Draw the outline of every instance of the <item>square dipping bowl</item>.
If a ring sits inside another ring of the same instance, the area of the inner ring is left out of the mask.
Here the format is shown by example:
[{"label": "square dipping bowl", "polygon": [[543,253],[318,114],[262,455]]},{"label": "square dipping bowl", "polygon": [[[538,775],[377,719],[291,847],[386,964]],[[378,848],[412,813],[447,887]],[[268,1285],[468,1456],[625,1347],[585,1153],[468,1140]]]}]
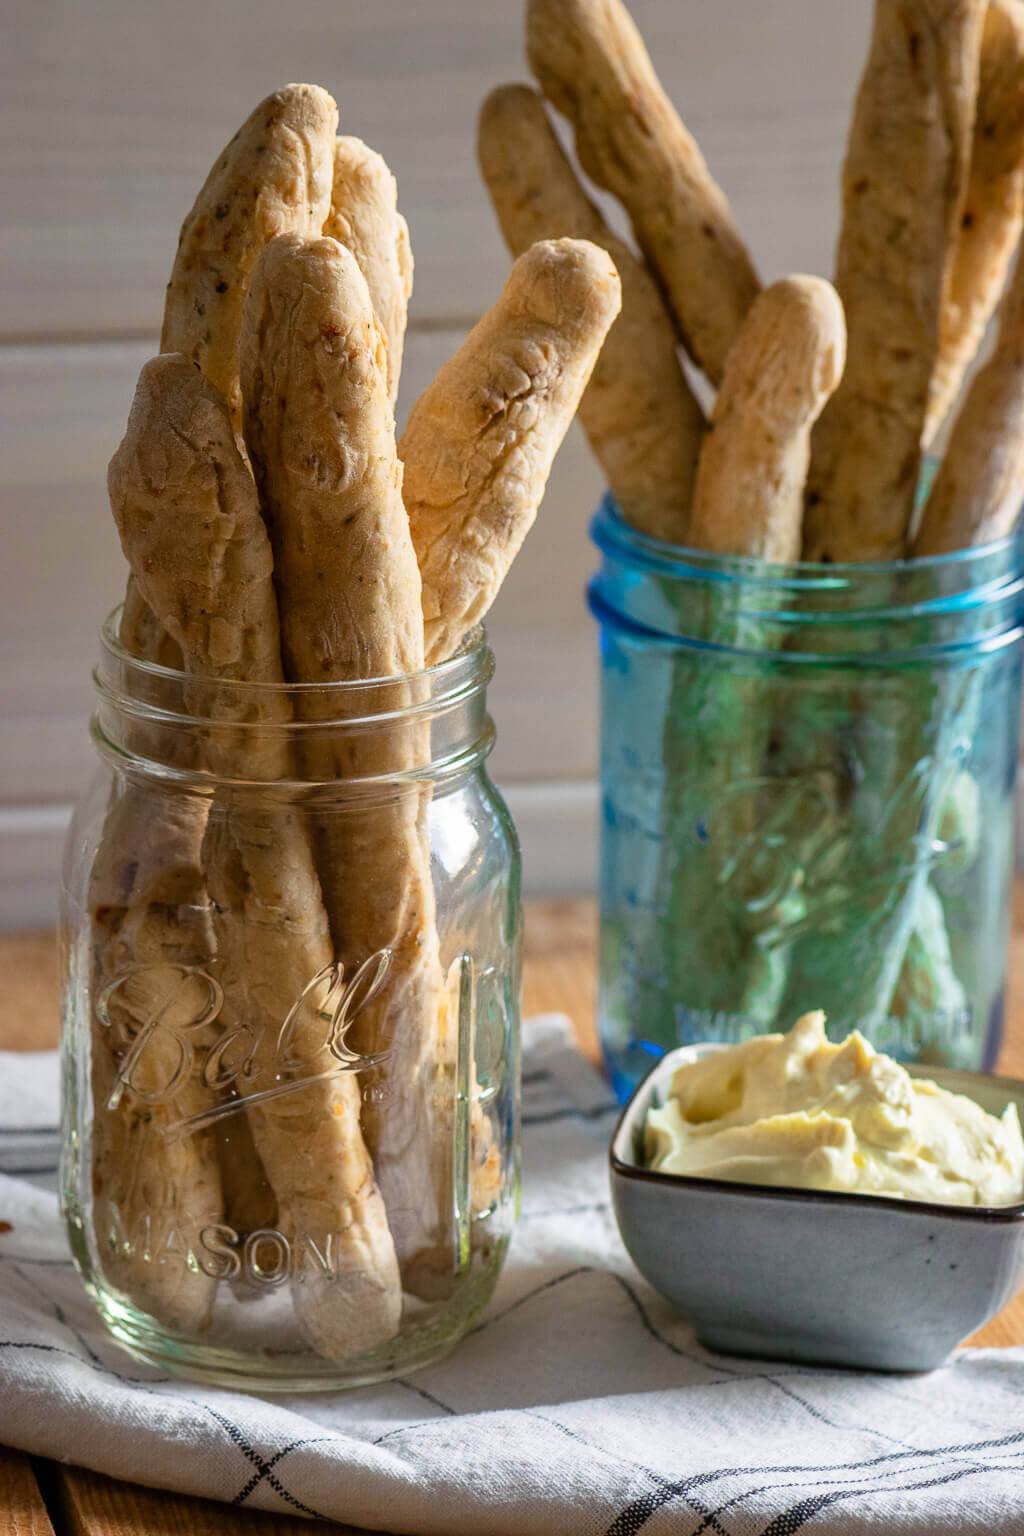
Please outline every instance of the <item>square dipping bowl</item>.
[{"label": "square dipping bowl", "polygon": [[[643,1166],[643,1131],[648,1108],[663,1105],[676,1069],[728,1047],[710,1042],[669,1052],[631,1095],[613,1136],[610,1153],[612,1202],[622,1239],[636,1266],[654,1288],[690,1318],[702,1343],[714,1351],[892,1371],[925,1371],[940,1364],[951,1349],[1001,1311],[1024,1279],[1024,1203],[1000,1207],[942,1205],[881,1196],[802,1190],[656,1172]],[[1012,1101],[1024,1120],[1024,1081],[950,1069],[911,1066],[912,1076],[926,1077],[998,1114]]]}]

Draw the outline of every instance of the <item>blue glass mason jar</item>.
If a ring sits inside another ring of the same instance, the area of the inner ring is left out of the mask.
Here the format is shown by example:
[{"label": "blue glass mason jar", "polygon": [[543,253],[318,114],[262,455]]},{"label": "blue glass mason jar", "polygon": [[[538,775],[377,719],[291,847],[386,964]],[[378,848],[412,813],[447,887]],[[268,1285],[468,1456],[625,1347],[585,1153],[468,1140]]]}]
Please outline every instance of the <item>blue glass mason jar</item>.
[{"label": "blue glass mason jar", "polygon": [[614,1087],[623,1098],[664,1050],[706,1039],[733,1041],[791,1023],[803,1010],[825,1008],[835,1038],[855,1027],[896,1058],[984,1070],[993,1064],[1001,1038],[1009,929],[1024,600],[1024,535],[950,556],[905,562],[853,565],[778,565],[681,549],[633,531],[607,496],[591,527],[603,560],[588,592],[600,628],[602,693],[599,1031]]}]

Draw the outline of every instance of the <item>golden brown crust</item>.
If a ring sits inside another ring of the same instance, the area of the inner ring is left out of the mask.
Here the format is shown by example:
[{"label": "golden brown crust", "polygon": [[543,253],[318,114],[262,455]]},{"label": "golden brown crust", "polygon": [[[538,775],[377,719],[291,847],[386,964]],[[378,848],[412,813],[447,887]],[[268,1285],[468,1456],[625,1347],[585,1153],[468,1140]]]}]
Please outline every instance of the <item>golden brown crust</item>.
[{"label": "golden brown crust", "polygon": [[[337,109],[332,99],[316,85],[289,85],[264,100],[246,120],[215,163],[182,226],[171,278],[167,286],[160,351],[183,353],[197,363],[228,400],[237,435],[241,433],[237,346],[242,304],[252,262],[265,240],[287,228],[315,234],[329,211],[331,140],[337,126]],[[125,621],[151,630],[129,578],[125,607]],[[160,650],[162,663],[177,668],[181,661],[169,642],[151,634],[152,650]]]},{"label": "golden brown crust", "polygon": [[760,295],[749,314],[731,352],[700,458],[690,533],[692,546],[719,553],[780,562],[796,561],[800,558],[803,503],[812,426],[841,377],[845,351],[845,328],[841,303],[833,287],[822,279],[796,275],[773,284]]},{"label": "golden brown crust", "polygon": [[159,624],[142,598],[133,577],[129,575],[119,627],[120,643],[134,656],[176,670],[181,666],[180,650]]},{"label": "golden brown crust", "polygon": [[[246,412],[245,433],[275,554],[285,670],[291,681],[388,676],[415,671],[422,665],[420,579],[405,517],[387,388],[385,347],[356,258],[335,240],[281,236],[267,247],[253,275],[253,299],[246,305],[241,351]],[[347,518],[345,544],[339,543],[339,517]]]},{"label": "golden brown crust", "polygon": [[760,286],[724,194],[711,177],[699,149],[663,91],[637,29],[620,0],[529,0],[527,11],[527,50],[531,68],[547,99],[572,122],[580,164],[596,183],[616,196],[628,212],[639,244],[658,277],[686,347],[715,384],[721,379],[729,349]]},{"label": "golden brown crust", "polygon": [[334,147],[339,112],[332,98],[317,86],[296,83],[271,94],[253,111],[216,161],[183,224],[165,302],[161,352],[181,352],[195,362],[226,398],[237,432],[241,426],[237,349],[242,307],[252,265],[265,242],[281,232],[319,233],[329,211]]},{"label": "golden brown crust", "polygon": [[1019,260],[1000,310],[997,338],[993,355],[974,377],[953,426],[946,453],[922,513],[921,522],[911,551],[916,556],[944,554],[994,541],[1013,531],[1024,499],[1024,264]]},{"label": "golden brown crust", "polygon": [[967,179],[984,0],[876,0],[873,37],[854,112],[843,175],[843,221],[837,254],[836,283],[847,316],[848,354],[844,378],[813,434],[803,552],[810,560],[863,561],[902,555],[913,509],[929,384],[937,355],[940,311]]},{"label": "golden brown crust", "polygon": [[538,242],[516,260],[498,303],[485,315],[414,405],[398,450],[405,467],[405,500],[422,579],[426,662],[444,660],[488,610],[535,517],[555,454],[574,414],[603,341],[620,305],[620,283],[609,256],[588,242],[566,239]]},{"label": "golden brown crust", "polygon": [[[291,681],[332,682],[401,676],[423,667],[423,635],[419,573],[403,502],[386,375],[386,355],[365,282],[353,255],[335,241],[281,237],[269,245],[257,265],[245,311],[241,353],[246,437],[274,547],[287,673]],[[390,1052],[365,1109],[364,1121],[407,1285],[421,1295],[453,1270],[450,1110],[454,1100],[450,1035],[445,1037],[424,794],[414,781],[390,798],[368,795],[357,813],[322,821],[317,855],[338,955],[351,973],[381,949],[390,950],[390,967],[380,995],[359,1017],[354,1035],[360,1049]],[[323,780],[408,772],[429,761],[429,742],[422,726],[337,733],[308,753],[307,770]],[[314,697],[306,704],[311,719],[323,711]],[[412,701],[402,693],[395,707]]]},{"label": "golden brown crust", "polygon": [[384,159],[357,137],[343,136],[336,139],[331,206],[322,231],[352,251],[367,283],[375,317],[386,341],[388,394],[393,409],[398,390],[409,299],[412,291],[413,263],[407,223],[397,210],[397,184]]},{"label": "golden brown crust", "polygon": [[[212,1098],[192,1073],[164,1103],[153,1106],[130,1090],[109,1106],[128,1052],[152,1016],[181,985],[181,966],[205,967],[213,951],[213,934],[200,866],[206,800],[150,793],[138,782],[124,781],[112,791],[91,873],[88,898],[91,932],[91,1170],[98,1263],[108,1283],[165,1326],[186,1333],[202,1333],[209,1325],[217,1283],[198,1266],[184,1262],[183,1243],[195,1254],[202,1227],[225,1219],[219,1139],[211,1131],[174,1144],[164,1134],[170,1119],[203,1111]],[[179,669],[182,653],[145,602],[130,574],[119,629],[120,643],[135,658]],[[166,1031],[155,1035],[131,1077],[144,1094],[171,1080],[176,1066],[173,1036],[179,1017],[187,1021],[190,998],[186,987],[162,1014]],[[156,676],[135,683],[141,695],[154,705],[173,708],[178,701],[172,686]],[[143,732],[137,745],[145,755],[147,740]]]},{"label": "golden brown crust", "polygon": [[679,363],[673,324],[649,271],[609,227],[580,184],[551,127],[539,94],[525,85],[508,85],[494,89],[481,106],[478,128],[478,161],[504,236],[514,257],[539,240],[567,236],[590,241],[610,254],[622,283],[622,307],[606,338],[579,406],[579,419],[626,520],[646,534],[684,544],[697,457],[705,421]]},{"label": "golden brown crust", "polygon": [[989,0],[982,38],[977,105],[968,186],[957,235],[954,257],[941,318],[939,353],[931,383],[924,439],[927,447],[947,415],[999,299],[1024,223],[1024,7],[1019,0]]},{"label": "golden brown crust", "polygon": [[280,680],[280,655],[272,582],[272,555],[258,508],[252,476],[238,452],[220,391],[181,353],[152,358],[141,371],[124,439],[108,467],[108,490],[123,546],[141,595],[185,656],[189,671],[233,680],[249,674],[259,681]]},{"label": "golden brown crust", "polygon": [[[163,1092],[179,1068],[174,1033],[197,1015],[182,967],[205,967],[212,952],[212,933],[199,867],[203,820],[187,797],[144,793],[137,784],[123,784],[112,796],[90,882],[91,954],[91,1175],[98,1264],[106,1280],[136,1306],[170,1329],[196,1335],[209,1326],[217,1282],[187,1261],[186,1250],[198,1254],[201,1229],[223,1220],[224,1207],[216,1141],[208,1132],[174,1143],[164,1135],[173,1120],[209,1108],[210,1095],[193,1072],[172,1093]],[[164,1027],[152,1037],[125,1089],[121,1075],[133,1044],[158,1014]],[[160,1096],[151,1104],[135,1090]]]},{"label": "golden brown crust", "polygon": [[[283,724],[291,717],[286,697],[274,687],[283,681],[271,550],[250,474],[238,451],[224,399],[187,359],[176,355],[155,358],[143,369],[124,440],[110,467],[111,499],[125,551],[146,602],[182,649],[187,671],[217,684],[196,687],[196,711],[212,722],[201,743],[206,766],[215,774],[271,781],[291,777],[289,750],[280,731],[261,734],[250,727]],[[293,1277],[296,1310],[315,1349],[340,1360],[386,1341],[397,1329],[402,1301],[393,1244],[359,1125],[361,1090],[353,1072],[341,1072],[325,1046],[303,1050],[304,1089],[247,1108],[254,1142],[277,1200],[280,1229],[297,1255],[306,1243],[333,1254],[330,1274],[314,1263]],[[253,1084],[275,1084],[284,1068],[277,1047],[282,1024],[314,979],[325,996],[331,985],[333,953],[309,844],[299,814],[286,804],[238,795],[214,802],[203,845],[203,864],[212,901],[223,1003],[218,1022],[225,1034],[242,1028],[252,1035]],[[318,1036],[312,1009],[297,1029]],[[266,690],[232,689],[231,682],[269,684]]]}]

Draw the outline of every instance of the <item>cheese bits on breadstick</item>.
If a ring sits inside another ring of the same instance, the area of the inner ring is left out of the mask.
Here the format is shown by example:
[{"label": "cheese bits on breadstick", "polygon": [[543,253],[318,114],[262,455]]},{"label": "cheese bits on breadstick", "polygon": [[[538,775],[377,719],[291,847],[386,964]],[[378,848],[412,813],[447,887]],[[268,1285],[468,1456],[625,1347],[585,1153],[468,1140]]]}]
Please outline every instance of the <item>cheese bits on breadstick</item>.
[{"label": "cheese bits on breadstick", "polygon": [[803,552],[810,560],[867,561],[902,555],[913,511],[929,386],[938,350],[940,314],[967,180],[984,0],[876,0],[873,36],[854,111],[843,174],[843,217],[836,262],[836,285],[845,307],[849,353],[843,379],[813,435]]},{"label": "cheese bits on breadstick", "polygon": [[712,179],[698,147],[664,93],[636,27],[620,0],[527,0],[527,50],[531,68],[548,101],[572,122],[580,165],[598,185],[615,194],[629,214],[638,242],[659,279],[685,345],[713,382],[720,382],[730,347],[760,285],[724,194]]},{"label": "cheese bits on breadstick", "polygon": [[[327,1267],[313,1257],[292,1275],[295,1309],[315,1350],[340,1360],[390,1339],[399,1324],[401,1296],[393,1243],[360,1128],[360,1088],[353,1072],[339,1069],[324,1041],[321,1018],[337,980],[320,890],[300,813],[278,800],[262,800],[249,792],[213,805],[204,843],[203,865],[214,909],[219,984],[223,990],[218,1029],[230,1039],[233,1028],[251,1042],[249,1078],[256,1096],[246,1107],[254,1142],[277,1200],[279,1228],[297,1257],[312,1246],[332,1259]],[[289,748],[280,731],[254,732],[250,727],[284,725],[290,716],[287,701],[275,687],[283,681],[271,550],[248,469],[238,453],[226,404],[211,384],[182,355],[154,358],[141,375],[124,441],[110,465],[111,501],[125,551],[148,605],[182,649],[187,672],[214,682],[195,687],[194,713],[208,722],[201,749],[207,769],[227,779],[274,781],[290,777]],[[291,1051],[302,1059],[302,1093],[282,1093],[281,1026],[292,1016]],[[231,688],[234,683],[271,685],[266,691]]]},{"label": "cheese bits on breadstick", "polygon": [[708,551],[778,562],[794,562],[800,558],[804,489],[809,456],[811,428],[841,378],[845,354],[845,327],[841,302],[830,284],[814,277],[794,276],[771,285],[756,300],[732,349],[700,458],[690,532],[691,545]]},{"label": "cheese bits on breadstick", "polygon": [[605,341],[579,406],[580,421],[626,520],[645,533],[676,543],[684,543],[696,465],[704,421],[679,362],[672,323],[650,273],[610,228],[582,188],[551,127],[539,94],[524,85],[507,85],[492,91],[480,109],[477,158],[504,236],[514,257],[538,240],[563,236],[589,240],[610,254],[622,283],[622,308]]},{"label": "cheese bits on breadstick", "polygon": [[[309,241],[285,236],[270,243],[257,265],[245,311],[241,351],[246,437],[275,554],[287,676],[294,682],[354,682],[416,672],[424,664],[420,577],[403,501],[388,392],[386,347],[374,316],[367,284],[352,253],[330,238]],[[385,1095],[370,1095],[363,1118],[408,1288],[423,1294],[452,1276],[451,1112],[454,1104],[452,1049],[444,1013],[424,798],[413,771],[429,763],[429,727],[404,725],[391,731],[336,733],[312,752],[307,767],[320,779],[411,773],[404,791],[368,802],[349,815],[324,818],[319,835],[319,865],[338,956],[350,973],[384,947],[391,953],[387,976],[377,997],[356,1019],[353,1038],[361,1051],[389,1053],[375,1081]],[[336,716],[342,700],[307,700],[307,714]],[[391,701],[394,708],[413,702],[404,684]]]},{"label": "cheese bits on breadstick", "polygon": [[252,266],[265,241],[284,231],[318,235],[330,210],[333,158],[339,111],[330,95],[315,85],[292,84],[270,95],[254,110],[216,161],[183,224],[165,302],[161,352],[181,352],[196,363],[226,398],[236,431],[242,429],[237,350],[243,303]]},{"label": "cheese bits on breadstick", "polygon": [[514,264],[499,302],[484,316],[414,405],[398,450],[405,467],[404,494],[421,575],[426,660],[431,663],[451,655],[467,632],[487,613],[535,517],[556,452],[571,421],[621,299],[620,281],[608,254],[588,242],[561,238],[534,243]]},{"label": "cheese bits on breadstick", "polygon": [[397,210],[397,184],[384,159],[356,137],[344,136],[336,140],[330,210],[322,231],[352,251],[367,283],[373,311],[386,341],[388,394],[393,408],[398,391],[408,306],[412,288],[413,262],[407,223]]},{"label": "cheese bits on breadstick", "polygon": [[955,421],[944,457],[924,508],[912,551],[915,556],[944,554],[993,541],[1013,531],[1024,496],[1024,262],[1019,261],[1000,309],[996,344],[992,356],[973,379]]},{"label": "cheese bits on breadstick", "polygon": [[982,38],[978,93],[969,178],[941,320],[939,353],[931,382],[924,438],[928,445],[946,417],[1000,296],[1024,223],[1024,5],[1018,0],[989,0]]}]

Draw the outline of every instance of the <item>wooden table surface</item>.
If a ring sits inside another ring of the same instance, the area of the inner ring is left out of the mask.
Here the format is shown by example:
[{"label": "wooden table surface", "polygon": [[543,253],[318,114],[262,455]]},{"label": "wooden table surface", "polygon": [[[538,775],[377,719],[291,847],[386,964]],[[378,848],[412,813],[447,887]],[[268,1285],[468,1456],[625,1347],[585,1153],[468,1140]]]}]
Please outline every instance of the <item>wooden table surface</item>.
[{"label": "wooden table surface", "polygon": [[[92,1472],[35,1459],[0,1447],[0,1536],[136,1536],[309,1536],[309,1521],[245,1510],[120,1483]],[[533,902],[527,906],[524,1014],[562,1010],[573,1019],[584,1052],[598,1058],[594,1029],[596,920],[592,901]],[[42,1049],[56,1045],[58,1029],[54,941],[51,934],[0,935],[0,1049]],[[1011,954],[1006,1038],[998,1070],[1024,1078],[1024,881],[1017,886]],[[1024,1343],[1024,1295],[1024,1291],[969,1343],[994,1346]],[[352,1527],[335,1526],[338,1532],[354,1532]]]}]

